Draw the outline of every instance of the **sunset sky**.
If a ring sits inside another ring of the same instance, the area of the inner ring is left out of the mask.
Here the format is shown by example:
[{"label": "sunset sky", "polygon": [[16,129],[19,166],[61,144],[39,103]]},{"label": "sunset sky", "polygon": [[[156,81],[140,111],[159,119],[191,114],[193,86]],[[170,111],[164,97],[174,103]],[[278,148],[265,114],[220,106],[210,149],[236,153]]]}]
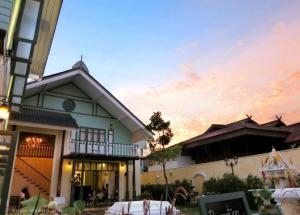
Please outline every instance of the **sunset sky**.
[{"label": "sunset sky", "polygon": [[164,118],[170,120],[175,133],[173,144],[202,133],[212,123],[227,123],[244,118],[246,113],[259,123],[275,119],[275,114],[282,116],[285,122],[292,123],[300,121],[300,0],[276,0],[217,0],[98,0],[64,0],[46,70],[46,75],[69,69],[82,55],[92,75],[143,121],[147,123],[153,111],[161,110]]}]

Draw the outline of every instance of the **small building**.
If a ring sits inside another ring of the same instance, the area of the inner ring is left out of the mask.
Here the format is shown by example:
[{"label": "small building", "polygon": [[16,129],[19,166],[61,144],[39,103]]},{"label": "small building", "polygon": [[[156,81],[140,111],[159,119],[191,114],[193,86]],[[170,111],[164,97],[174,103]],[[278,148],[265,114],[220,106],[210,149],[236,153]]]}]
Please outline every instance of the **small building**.
[{"label": "small building", "polygon": [[46,76],[27,84],[20,112],[11,113],[9,121],[9,130],[15,131],[18,137],[14,169],[11,185],[10,196],[17,196],[23,187],[27,187],[31,195],[36,195],[40,192],[45,198],[52,199],[58,196],[64,197],[68,203],[78,199],[88,200],[93,193],[102,193],[104,199],[117,200],[133,199],[140,194],[140,172],[139,167],[140,149],[145,143],[145,138],[152,135],[141,121],[91,75],[87,67],[83,61],[79,61],[69,70]]},{"label": "small building", "polygon": [[[300,159],[299,155],[300,151],[300,123],[289,125],[285,124],[280,117],[276,117],[276,119],[266,123],[260,124],[254,121],[251,117],[247,116],[245,119],[227,124],[213,124],[203,133],[180,143],[182,146],[182,154],[174,161],[167,162],[166,167],[170,183],[184,179],[191,180],[197,191],[202,194],[202,188],[203,182],[211,177],[220,177],[227,172],[231,172],[230,167],[226,167],[225,160],[236,157],[238,158],[237,165],[233,167],[236,175],[243,178],[250,174],[262,177],[261,168],[261,163],[269,154],[274,146],[283,155],[288,159],[292,159],[296,167],[300,168]],[[147,184],[164,183],[162,169],[160,166],[154,164],[145,167],[146,171],[141,175],[142,184]]]},{"label": "small building", "polygon": [[213,162],[214,161],[223,160],[227,158],[247,156],[269,152],[273,146],[278,150],[284,150],[300,144],[300,122],[292,125],[287,125],[282,121],[280,117],[276,117],[276,120],[261,124],[254,121],[251,117],[247,116],[245,119],[224,125],[222,124],[213,124],[202,134],[182,142],[183,148],[182,154],[191,156],[193,160],[197,163]]}]

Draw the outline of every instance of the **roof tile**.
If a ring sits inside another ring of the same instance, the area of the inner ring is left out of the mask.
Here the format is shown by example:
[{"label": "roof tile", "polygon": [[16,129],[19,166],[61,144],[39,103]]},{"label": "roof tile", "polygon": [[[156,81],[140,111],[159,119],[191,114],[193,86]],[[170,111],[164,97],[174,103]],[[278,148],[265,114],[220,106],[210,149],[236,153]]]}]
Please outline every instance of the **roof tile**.
[{"label": "roof tile", "polygon": [[16,113],[18,112],[12,112],[10,115],[10,120],[34,123],[45,124],[58,126],[62,126],[74,128],[78,128],[77,122],[76,121],[70,114],[66,113],[55,112],[37,109],[26,108],[22,108],[20,113]]}]

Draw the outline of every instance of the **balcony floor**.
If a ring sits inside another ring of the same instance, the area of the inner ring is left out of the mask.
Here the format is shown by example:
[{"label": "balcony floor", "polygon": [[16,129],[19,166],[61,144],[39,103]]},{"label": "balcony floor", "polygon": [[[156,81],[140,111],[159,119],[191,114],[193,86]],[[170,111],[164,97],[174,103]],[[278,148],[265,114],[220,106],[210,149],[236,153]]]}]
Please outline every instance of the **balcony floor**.
[{"label": "balcony floor", "polygon": [[133,160],[137,160],[141,159],[137,156],[126,156],[108,155],[109,156],[105,155],[90,154],[76,153],[71,153],[67,155],[62,156],[64,157],[62,158],[69,159],[80,159],[95,160],[112,161],[120,161]]}]

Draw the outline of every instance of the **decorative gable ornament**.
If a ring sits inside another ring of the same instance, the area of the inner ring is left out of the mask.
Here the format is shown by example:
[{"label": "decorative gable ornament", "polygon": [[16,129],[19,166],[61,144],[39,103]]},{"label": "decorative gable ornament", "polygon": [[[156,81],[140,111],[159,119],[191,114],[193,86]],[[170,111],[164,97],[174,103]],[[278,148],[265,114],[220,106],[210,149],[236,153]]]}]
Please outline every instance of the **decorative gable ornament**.
[{"label": "decorative gable ornament", "polygon": [[[153,135],[146,127],[143,122],[139,119],[115,97],[105,88],[92,76],[88,73],[88,69],[84,62],[81,60],[73,65],[72,69],[68,70],[58,73],[42,77],[41,81],[37,81],[31,82],[26,85],[26,89],[25,96],[29,98],[42,90],[47,91],[70,83],[76,86],[80,86],[80,90],[90,99],[97,104],[104,110],[108,110],[109,117],[113,117],[126,127],[132,134],[132,141],[135,143],[142,141],[149,136]],[[77,109],[75,100],[72,101],[66,101],[61,104],[63,109],[67,112],[71,112]],[[98,106],[97,107],[96,112],[98,111]]]},{"label": "decorative gable ornament", "polygon": [[70,112],[71,112],[75,109],[76,105],[74,101],[71,99],[66,99],[63,103],[63,107],[65,111]]},{"label": "decorative gable ornament", "polygon": [[261,170],[264,181],[271,187],[275,185],[275,189],[276,188],[295,187],[296,183],[296,178],[297,172],[295,166],[294,166],[292,161],[288,162],[284,159],[282,155],[273,147],[272,151],[266,159],[262,161],[262,166]]},{"label": "decorative gable ornament", "polygon": [[89,73],[89,70],[87,66],[82,60],[81,58],[81,60],[76,62],[72,67],[72,69],[80,69],[88,73]]}]

